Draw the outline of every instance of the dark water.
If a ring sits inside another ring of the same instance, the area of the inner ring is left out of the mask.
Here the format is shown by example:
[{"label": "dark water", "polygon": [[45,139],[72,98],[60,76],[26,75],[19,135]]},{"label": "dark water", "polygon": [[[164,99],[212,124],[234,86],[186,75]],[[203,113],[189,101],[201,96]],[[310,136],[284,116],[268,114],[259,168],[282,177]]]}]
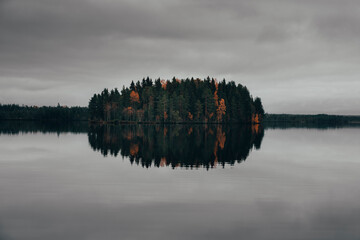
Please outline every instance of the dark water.
[{"label": "dark water", "polygon": [[288,128],[284,129],[253,127],[203,125],[187,126],[145,126],[89,127],[83,124],[61,125],[30,123],[4,123],[0,124],[0,239],[191,239],[360,239],[360,128],[351,127],[341,128]]}]

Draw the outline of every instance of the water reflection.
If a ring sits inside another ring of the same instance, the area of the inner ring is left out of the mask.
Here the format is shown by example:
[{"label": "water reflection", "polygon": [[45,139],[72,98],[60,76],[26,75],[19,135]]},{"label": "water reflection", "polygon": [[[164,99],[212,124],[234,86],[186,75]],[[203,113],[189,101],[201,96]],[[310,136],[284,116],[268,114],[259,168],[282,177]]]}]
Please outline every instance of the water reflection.
[{"label": "water reflection", "polygon": [[[0,122],[0,239],[40,240],[85,239],[204,239],[208,240],[217,239],[360,239],[360,192],[359,188],[360,174],[360,128],[348,128],[323,130],[309,129],[266,130],[266,141],[261,143],[263,132],[260,128],[244,128],[233,126],[176,126],[131,126],[93,127],[89,133],[87,124],[82,134],[65,134],[67,128],[32,128],[24,123],[6,129]],[[255,148],[261,145],[261,149],[244,166],[218,171],[172,171],[171,167],[155,168],[148,170],[128,164],[130,156],[125,158],[126,165],[120,160],[121,154],[128,156],[134,155],[133,160],[145,154],[152,158],[161,158],[167,154],[185,160],[193,153],[198,161],[205,153],[213,156],[215,149],[218,160],[239,159],[248,155],[250,147]],[[105,155],[118,155],[102,161],[103,156],[90,148],[88,134],[97,151],[103,151]],[[195,152],[179,156],[184,149]],[[15,137],[7,134],[29,132]],[[60,131],[60,137],[55,136]]]},{"label": "water reflection", "polygon": [[128,157],[131,162],[146,168],[153,166],[158,167],[169,166],[173,168],[179,167],[190,168],[195,168],[204,167],[208,169],[219,165],[223,167],[227,164],[232,165],[246,160],[252,148],[259,149],[264,135],[264,130],[259,124],[251,127],[218,125],[142,125],[127,125],[111,126],[107,126],[91,126],[88,133],[89,143],[94,150],[99,151],[105,156],[109,155]]},{"label": "water reflection", "polygon": [[0,122],[0,134],[15,135],[26,133],[58,133],[56,134],[72,132],[73,133],[87,133],[88,129],[88,123],[83,121],[64,122],[50,121],[16,121],[18,120],[10,121],[5,120]]},{"label": "water reflection", "polygon": [[327,130],[331,129],[348,128],[356,128],[360,127],[360,124],[355,122],[346,124],[344,123],[321,123],[317,122],[313,123],[290,122],[267,122],[263,125],[265,125],[265,129],[286,129],[295,128],[300,129],[298,128],[309,129],[316,129]]}]

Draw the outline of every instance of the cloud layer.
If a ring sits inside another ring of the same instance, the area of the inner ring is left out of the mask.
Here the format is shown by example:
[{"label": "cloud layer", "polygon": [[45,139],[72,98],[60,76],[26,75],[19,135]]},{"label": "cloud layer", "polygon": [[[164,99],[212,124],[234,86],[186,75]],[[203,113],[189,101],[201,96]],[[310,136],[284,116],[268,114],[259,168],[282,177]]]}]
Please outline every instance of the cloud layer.
[{"label": "cloud layer", "polygon": [[85,105],[93,93],[108,88],[121,87],[146,76],[168,78],[175,76],[182,78],[191,76],[225,78],[246,85],[254,95],[262,97],[266,112],[360,114],[360,84],[360,46],[358,42],[360,35],[360,3],[355,0],[282,1],[276,0],[243,1],[233,0],[218,1],[212,0],[160,0],[154,1],[136,0],[129,1],[61,0],[0,0],[0,102],[45,105],[54,105],[58,103],[69,105]]}]

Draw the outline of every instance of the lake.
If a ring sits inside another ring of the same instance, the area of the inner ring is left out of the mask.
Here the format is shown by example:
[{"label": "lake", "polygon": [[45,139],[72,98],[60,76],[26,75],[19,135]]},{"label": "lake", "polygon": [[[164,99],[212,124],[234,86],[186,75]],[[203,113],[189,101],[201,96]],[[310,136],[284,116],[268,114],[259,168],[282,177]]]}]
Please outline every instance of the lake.
[{"label": "lake", "polygon": [[0,122],[0,239],[72,240],[121,239],[299,239],[360,239],[360,127],[289,128],[264,128],[260,126],[176,125],[89,126],[79,123],[66,125],[46,124],[27,122]]}]

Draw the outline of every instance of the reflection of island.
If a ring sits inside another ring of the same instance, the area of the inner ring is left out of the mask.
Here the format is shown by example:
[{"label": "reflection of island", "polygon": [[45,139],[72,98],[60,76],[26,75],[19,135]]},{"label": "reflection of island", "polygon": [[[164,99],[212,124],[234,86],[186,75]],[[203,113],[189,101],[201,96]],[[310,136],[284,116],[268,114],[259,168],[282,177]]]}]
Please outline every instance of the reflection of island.
[{"label": "reflection of island", "polygon": [[264,135],[264,131],[260,125],[255,125],[249,127],[218,125],[197,125],[193,126],[187,125],[120,125],[116,126],[104,125],[102,126],[91,126],[88,135],[89,143],[94,150],[99,150],[106,157],[108,154],[116,156],[120,153],[121,156],[129,157],[131,162],[144,167],[149,167],[153,166],[160,167],[164,166],[192,168],[204,167],[209,168],[220,165],[240,163],[248,157],[249,153],[252,148],[259,149]]}]

